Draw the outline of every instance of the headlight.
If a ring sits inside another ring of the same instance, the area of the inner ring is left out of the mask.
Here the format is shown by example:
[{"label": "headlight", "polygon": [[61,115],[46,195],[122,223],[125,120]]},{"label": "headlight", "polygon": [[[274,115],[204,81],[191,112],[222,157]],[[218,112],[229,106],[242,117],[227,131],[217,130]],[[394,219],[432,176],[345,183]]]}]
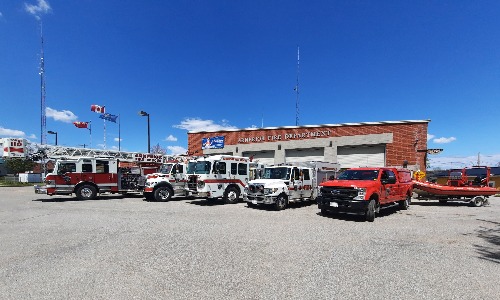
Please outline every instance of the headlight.
[{"label": "headlight", "polygon": [[203,181],[198,181],[197,185],[198,183],[198,188],[204,188],[205,184],[205,182]]},{"label": "headlight", "polygon": [[278,188],[264,188],[264,194],[269,194],[276,193],[278,190]]},{"label": "headlight", "polygon": [[357,188],[358,194],[354,199],[357,200],[364,200],[365,198],[366,192],[366,188]]}]

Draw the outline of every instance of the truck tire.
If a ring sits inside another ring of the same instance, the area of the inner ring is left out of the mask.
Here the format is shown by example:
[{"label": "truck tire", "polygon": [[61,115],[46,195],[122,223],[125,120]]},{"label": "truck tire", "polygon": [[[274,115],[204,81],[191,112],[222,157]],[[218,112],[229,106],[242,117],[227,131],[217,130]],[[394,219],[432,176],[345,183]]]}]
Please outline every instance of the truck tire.
[{"label": "truck tire", "polygon": [[483,203],[484,199],[482,197],[478,196],[477,196],[473,198],[470,202],[471,205],[475,207],[479,207],[483,205]]},{"label": "truck tire", "polygon": [[373,199],[371,199],[368,204],[367,209],[365,213],[365,220],[369,222],[373,222],[375,219],[375,215],[376,201]]},{"label": "truck tire", "polygon": [[169,187],[164,186],[162,187],[158,187],[154,192],[154,199],[157,201],[169,201],[171,198],[173,193]]},{"label": "truck tire", "polygon": [[84,184],[77,189],[76,193],[76,197],[80,200],[91,200],[95,199],[97,195],[97,191],[95,187],[91,185],[87,184]]},{"label": "truck tire", "polygon": [[239,191],[238,189],[233,187],[228,187],[224,193],[223,198],[225,203],[229,204],[233,204],[238,203],[239,199]]},{"label": "truck tire", "polygon": [[274,208],[279,211],[279,210],[283,210],[285,209],[287,205],[287,201],[286,197],[282,194],[277,197],[275,202],[274,204]]},{"label": "truck tire", "polygon": [[400,210],[408,210],[410,206],[411,200],[411,196],[409,195],[407,195],[405,199],[398,202]]}]

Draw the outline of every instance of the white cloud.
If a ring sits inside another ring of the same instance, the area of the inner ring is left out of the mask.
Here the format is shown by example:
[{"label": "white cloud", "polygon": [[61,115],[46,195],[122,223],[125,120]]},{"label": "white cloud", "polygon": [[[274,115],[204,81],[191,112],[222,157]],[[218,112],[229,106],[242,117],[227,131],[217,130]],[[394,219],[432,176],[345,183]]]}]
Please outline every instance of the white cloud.
[{"label": "white cloud", "polygon": [[0,126],[0,136],[15,137],[23,137],[26,135],[23,131],[11,129],[8,129]]},{"label": "white cloud", "polygon": [[436,135],[428,134],[427,135],[427,141],[428,141],[434,138],[435,136]]},{"label": "white cloud", "polygon": [[456,140],[456,138],[454,137],[444,138],[446,137],[443,137],[439,138],[433,139],[433,142],[439,144],[445,144],[450,143]]},{"label": "white cloud", "polygon": [[213,120],[204,120],[197,118],[186,118],[178,125],[174,125],[173,127],[190,131],[219,131],[226,130],[239,129],[236,127],[228,124],[228,120],[222,120],[222,124],[215,124]]},{"label": "white cloud", "polygon": [[167,149],[172,153],[169,153],[173,155],[186,154],[187,150],[187,149],[180,146],[167,146]]},{"label": "white cloud", "polygon": [[37,139],[36,135],[34,134],[32,134],[28,136],[28,139]]},{"label": "white cloud", "polygon": [[25,11],[32,15],[37,19],[39,20],[42,14],[45,14],[51,11],[51,9],[50,5],[47,1],[43,0],[38,0],[36,5],[25,3]]},{"label": "white cloud", "polygon": [[77,120],[78,118],[75,114],[70,111],[66,110],[58,111],[47,106],[46,111],[46,116],[55,120],[67,123],[71,123]]},{"label": "white cloud", "polygon": [[176,142],[178,139],[172,135],[170,135],[164,139],[166,140],[164,141],[167,141]]},{"label": "white cloud", "polygon": [[122,141],[124,140],[120,138],[114,138],[114,140],[115,142]]}]

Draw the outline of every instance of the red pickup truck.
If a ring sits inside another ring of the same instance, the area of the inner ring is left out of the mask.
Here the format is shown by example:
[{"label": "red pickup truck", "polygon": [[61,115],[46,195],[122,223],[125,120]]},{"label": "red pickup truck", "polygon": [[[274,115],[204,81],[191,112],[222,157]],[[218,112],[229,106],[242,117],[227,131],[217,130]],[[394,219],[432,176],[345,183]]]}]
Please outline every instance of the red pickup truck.
[{"label": "red pickup truck", "polygon": [[373,222],[381,206],[399,203],[400,208],[404,210],[408,209],[410,204],[413,190],[413,185],[410,171],[405,169],[387,168],[353,168],[344,171],[334,180],[324,182],[320,184],[320,192],[317,198],[318,207],[323,215],[329,212],[347,212],[362,213],[367,221]]}]

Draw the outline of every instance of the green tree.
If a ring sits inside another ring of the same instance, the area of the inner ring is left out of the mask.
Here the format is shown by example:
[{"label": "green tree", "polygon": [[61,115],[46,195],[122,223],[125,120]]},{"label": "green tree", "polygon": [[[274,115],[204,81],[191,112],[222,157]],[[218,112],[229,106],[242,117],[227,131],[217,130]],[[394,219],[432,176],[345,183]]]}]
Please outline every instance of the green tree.
[{"label": "green tree", "polygon": [[6,158],[5,161],[8,170],[13,173],[17,175],[17,174],[22,173],[29,171],[32,171],[35,164],[31,159],[11,158]]}]

